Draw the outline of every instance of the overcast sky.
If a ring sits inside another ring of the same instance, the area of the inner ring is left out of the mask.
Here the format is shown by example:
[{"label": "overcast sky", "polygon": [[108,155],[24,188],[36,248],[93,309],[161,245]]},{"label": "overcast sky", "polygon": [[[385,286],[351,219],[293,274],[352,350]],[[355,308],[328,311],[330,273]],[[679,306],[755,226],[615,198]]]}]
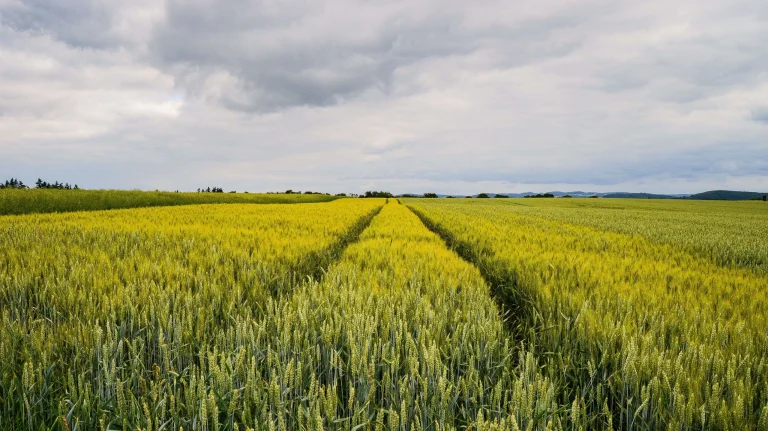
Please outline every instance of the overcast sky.
[{"label": "overcast sky", "polygon": [[214,185],[241,191],[298,190],[462,193],[568,190],[689,193],[722,188],[768,192],[768,0],[539,0],[469,1],[169,0],[0,0],[0,177],[71,182],[89,188],[191,189]]}]

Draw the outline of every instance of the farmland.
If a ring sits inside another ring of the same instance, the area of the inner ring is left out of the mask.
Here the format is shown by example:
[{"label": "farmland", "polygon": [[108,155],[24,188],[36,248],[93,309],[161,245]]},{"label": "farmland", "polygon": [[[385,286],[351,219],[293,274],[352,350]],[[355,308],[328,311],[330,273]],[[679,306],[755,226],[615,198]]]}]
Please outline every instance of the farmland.
[{"label": "farmland", "polygon": [[[713,260],[719,265],[747,268],[768,275],[768,249],[765,245],[765,240],[768,236],[768,224],[766,220],[766,204],[755,201],[727,202],[715,201],[613,200],[560,199],[547,201],[519,199],[504,203],[514,205],[513,211],[522,215],[538,217],[630,235],[641,236],[656,242],[678,246]],[[478,199],[474,204],[483,204]]]},{"label": "farmland", "polygon": [[[587,420],[586,428],[655,429],[746,429],[768,425],[768,348],[766,313],[768,281],[760,248],[742,230],[746,225],[764,245],[768,211],[758,203],[719,205],[655,202],[656,213],[645,202],[613,203],[607,209],[604,202],[581,201],[573,212],[562,202],[531,205],[420,200],[410,204],[426,223],[441,233],[466,259],[476,264],[509,309],[517,311],[518,332],[527,340],[542,368],[558,388],[560,405],[573,405]],[[737,217],[733,225],[711,222],[730,210],[757,225],[750,225]],[[684,237],[675,231],[682,224],[688,233],[698,231],[698,237]],[[666,214],[676,210],[683,213],[676,218]]]},{"label": "farmland", "polygon": [[768,209],[762,202],[711,203],[670,201],[419,199],[346,199],[301,204],[315,195],[287,196],[296,206],[251,197],[251,203],[195,204],[53,214],[1,215],[0,220],[0,429],[283,430],[415,430],[768,429],[768,275],[766,253]]},{"label": "farmland", "polygon": [[320,194],[260,194],[238,193],[186,193],[113,190],[61,190],[39,189],[0,189],[0,215],[80,211],[90,211],[161,206],[226,203],[300,203],[327,202],[337,198]]}]

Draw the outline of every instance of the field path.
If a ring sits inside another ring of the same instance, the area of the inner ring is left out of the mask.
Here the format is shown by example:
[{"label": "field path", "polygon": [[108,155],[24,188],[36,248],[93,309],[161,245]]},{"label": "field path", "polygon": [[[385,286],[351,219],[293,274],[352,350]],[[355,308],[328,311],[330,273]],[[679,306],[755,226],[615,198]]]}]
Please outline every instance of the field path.
[{"label": "field path", "polygon": [[486,283],[489,287],[491,295],[496,302],[506,327],[518,342],[524,339],[520,321],[530,317],[531,313],[535,312],[535,308],[531,298],[515,285],[514,280],[508,277],[500,278],[491,270],[476,259],[475,251],[469,244],[457,240],[450,231],[432,220],[422,212],[410,205],[405,206],[418,217],[425,227],[442,239],[447,247],[454,252],[468,264],[476,267]]}]

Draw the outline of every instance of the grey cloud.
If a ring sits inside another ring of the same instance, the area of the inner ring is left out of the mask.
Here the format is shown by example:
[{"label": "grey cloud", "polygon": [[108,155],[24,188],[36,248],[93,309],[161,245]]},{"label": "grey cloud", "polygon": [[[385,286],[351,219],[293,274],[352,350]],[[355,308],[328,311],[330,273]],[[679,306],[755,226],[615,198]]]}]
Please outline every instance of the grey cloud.
[{"label": "grey cloud", "polygon": [[[284,21],[270,21],[268,17],[258,16],[244,25],[234,16],[240,13],[236,7],[225,7],[221,10],[230,12],[226,17],[206,20],[199,17],[208,13],[205,8],[179,7],[179,2],[171,2],[167,11],[169,18],[165,26],[158,29],[151,47],[153,56],[159,65],[174,71],[180,84],[193,95],[205,95],[210,77],[221,70],[235,79],[234,88],[215,97],[226,107],[246,111],[267,112],[293,106],[322,106],[331,105],[371,88],[386,90],[391,83],[393,72],[397,67],[425,56],[443,55],[461,49],[462,41],[450,33],[450,26],[436,26],[432,28],[409,28],[405,25],[390,24],[369,40],[336,38],[326,39],[309,34],[307,40],[293,41],[280,40],[280,31],[291,25],[293,20],[284,17]],[[203,21],[209,33],[199,31],[193,23]],[[244,16],[257,15],[252,8],[245,8]],[[229,26],[230,17],[235,25]],[[297,32],[304,31],[298,26]]]},{"label": "grey cloud", "polygon": [[[601,87],[609,91],[620,91],[645,88],[658,99],[680,102],[688,102],[715,95],[720,95],[735,87],[743,87],[753,85],[762,81],[768,71],[768,55],[762,45],[754,45],[739,53],[734,52],[734,47],[710,46],[711,52],[701,56],[687,46],[669,46],[651,53],[639,60],[609,66],[602,76]],[[763,34],[754,36],[768,41],[768,29]],[[707,41],[700,44],[707,45]]]},{"label": "grey cloud", "polygon": [[760,145],[746,145],[742,143],[723,143],[699,149],[684,151],[673,149],[641,156],[628,157],[616,152],[607,152],[584,162],[580,161],[570,162],[566,159],[552,156],[551,160],[541,163],[506,167],[498,163],[489,163],[481,166],[471,161],[464,163],[454,160],[448,162],[439,160],[428,164],[423,162],[424,158],[406,159],[396,164],[384,162],[370,163],[354,172],[349,178],[382,180],[392,178],[441,182],[458,181],[469,183],[477,183],[490,181],[506,183],[529,184],[588,184],[609,186],[614,184],[655,178],[682,179],[695,181],[718,176],[740,177],[768,175],[768,162]]},{"label": "grey cloud", "polygon": [[56,39],[74,47],[85,48],[105,48],[115,46],[119,41],[112,32],[113,22],[111,10],[106,3],[94,0],[76,0],[70,1],[48,0],[34,0],[32,1],[13,2],[4,6],[0,4],[0,24],[5,25],[15,30],[41,34],[49,34]]},{"label": "grey cloud", "polygon": [[[175,75],[179,85],[193,96],[214,100],[231,109],[253,112],[268,112],[296,106],[325,106],[334,105],[369,91],[388,95],[395,85],[413,89],[410,82],[394,83],[396,70],[425,60],[469,54],[482,49],[494,51],[496,64],[492,67],[509,67],[528,63],[535,59],[566,55],[577,47],[578,40],[550,40],[549,35],[554,29],[575,27],[585,12],[571,14],[571,7],[555,15],[510,25],[495,23],[479,27],[470,27],[463,21],[467,7],[451,2],[434,4],[435,9],[421,17],[406,6],[378,11],[368,2],[344,2],[344,9],[333,11],[353,17],[359,16],[351,29],[349,19],[323,13],[330,3],[297,0],[276,11],[272,2],[233,0],[217,1],[215,8],[207,1],[193,2],[172,0],[167,3],[166,20],[157,27],[150,45],[150,57],[154,64]],[[229,81],[222,91],[221,78]]]},{"label": "grey cloud", "polygon": [[596,84],[597,88],[612,92],[646,90],[650,96],[658,100],[680,103],[686,103],[724,94],[733,89],[751,87],[764,82],[768,73],[768,51],[765,47],[765,42],[768,38],[768,7],[763,0],[739,0],[731,4],[710,2],[707,6],[708,14],[697,14],[700,3],[691,4],[681,3],[678,7],[688,18],[687,22],[659,20],[657,16],[634,29],[638,39],[645,38],[645,44],[628,45],[629,52],[622,53],[618,58],[600,61]]},{"label": "grey cloud", "polygon": [[752,120],[756,121],[756,122],[768,124],[768,106],[756,108],[752,110],[751,115]]}]

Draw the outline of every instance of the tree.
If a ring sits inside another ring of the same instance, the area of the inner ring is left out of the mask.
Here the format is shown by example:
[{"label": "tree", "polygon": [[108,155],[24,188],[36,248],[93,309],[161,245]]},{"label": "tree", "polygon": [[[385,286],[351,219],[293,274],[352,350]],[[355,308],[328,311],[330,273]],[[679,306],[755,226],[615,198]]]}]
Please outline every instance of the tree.
[{"label": "tree", "polygon": [[23,189],[28,188],[22,181],[15,178],[11,178],[10,180],[6,180],[4,183],[0,183],[0,188],[8,188]]},{"label": "tree", "polygon": [[479,198],[489,198],[489,195],[486,193],[481,193],[476,197]]},{"label": "tree", "polygon": [[382,191],[366,191],[362,198],[387,198],[394,197],[390,192]]},{"label": "tree", "polygon": [[424,193],[423,197],[426,198],[438,198],[438,195],[435,193],[427,192],[429,193]]},{"label": "tree", "polygon": [[497,194],[493,197],[496,198],[509,198],[509,196],[500,194]]},{"label": "tree", "polygon": [[47,189],[70,190],[74,189],[78,191],[79,187],[77,184],[73,185],[69,183],[56,181],[54,183],[50,183],[39,178],[35,183],[35,188],[42,189]]}]

